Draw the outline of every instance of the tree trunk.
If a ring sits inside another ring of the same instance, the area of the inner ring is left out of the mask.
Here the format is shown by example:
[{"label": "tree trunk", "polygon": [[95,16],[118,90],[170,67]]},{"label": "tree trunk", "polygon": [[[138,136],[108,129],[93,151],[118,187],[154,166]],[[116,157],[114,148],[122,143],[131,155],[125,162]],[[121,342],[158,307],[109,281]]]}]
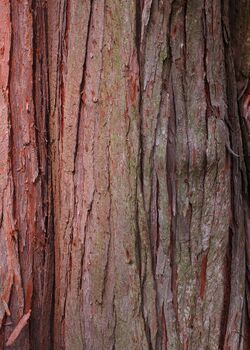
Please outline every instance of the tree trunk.
[{"label": "tree trunk", "polygon": [[[201,350],[205,349],[244,350],[250,348],[250,157],[250,35],[250,0],[188,0],[141,0],[133,1],[105,0],[0,0],[0,7],[0,155],[0,349],[22,350],[29,349],[68,349]],[[32,313],[27,326],[18,322],[24,316],[29,319],[29,309]]]}]

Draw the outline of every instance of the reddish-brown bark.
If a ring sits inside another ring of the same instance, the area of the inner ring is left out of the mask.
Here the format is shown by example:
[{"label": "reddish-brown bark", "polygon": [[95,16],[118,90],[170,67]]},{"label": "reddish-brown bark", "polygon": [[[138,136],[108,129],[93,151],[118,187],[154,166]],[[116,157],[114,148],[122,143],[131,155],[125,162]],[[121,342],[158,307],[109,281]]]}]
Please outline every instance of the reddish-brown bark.
[{"label": "reddish-brown bark", "polygon": [[155,349],[248,349],[250,345],[249,323],[250,307],[250,262],[249,173],[250,60],[249,0],[131,1],[107,0],[1,0],[0,5],[0,199],[0,349]]},{"label": "reddish-brown bark", "polygon": [[[1,22],[2,41],[1,72],[1,149],[3,165],[1,180],[2,201],[1,218],[1,240],[2,244],[1,251],[1,297],[8,306],[10,315],[1,312],[1,348],[4,348],[4,344],[17,323],[28,310],[32,309],[30,327],[25,327],[11,348],[16,349],[25,349],[41,347],[49,349],[51,326],[50,322],[53,278],[53,253],[51,241],[50,218],[48,207],[48,196],[47,155],[46,135],[47,131],[45,110],[47,101],[45,86],[41,86],[46,76],[39,71],[38,66],[34,60],[39,60],[44,49],[41,44],[38,51],[37,46],[39,35],[39,25],[44,25],[45,21],[35,17],[30,1],[13,1],[1,1],[1,14],[4,18]],[[44,35],[41,42],[46,43]],[[38,17],[42,17],[41,12]]]}]

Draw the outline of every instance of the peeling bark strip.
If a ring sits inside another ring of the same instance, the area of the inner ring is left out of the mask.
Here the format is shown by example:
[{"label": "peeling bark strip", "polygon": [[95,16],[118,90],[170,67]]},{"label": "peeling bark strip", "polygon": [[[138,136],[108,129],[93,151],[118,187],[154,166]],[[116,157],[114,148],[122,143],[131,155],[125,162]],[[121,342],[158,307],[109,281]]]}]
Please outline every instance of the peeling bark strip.
[{"label": "peeling bark strip", "polygon": [[[0,7],[0,237],[0,349],[20,349],[135,349],[156,350],[171,349],[250,349],[250,294],[249,143],[249,41],[249,15],[250,1],[150,0],[131,1],[109,0],[0,0]],[[24,326],[29,318],[29,328]]]},{"label": "peeling bark strip", "polygon": [[23,315],[23,316],[20,320],[15,328],[11,334],[7,342],[6,341],[6,346],[8,347],[12,345],[18,337],[23,329],[26,325],[31,315],[31,310],[29,310],[27,314]]}]

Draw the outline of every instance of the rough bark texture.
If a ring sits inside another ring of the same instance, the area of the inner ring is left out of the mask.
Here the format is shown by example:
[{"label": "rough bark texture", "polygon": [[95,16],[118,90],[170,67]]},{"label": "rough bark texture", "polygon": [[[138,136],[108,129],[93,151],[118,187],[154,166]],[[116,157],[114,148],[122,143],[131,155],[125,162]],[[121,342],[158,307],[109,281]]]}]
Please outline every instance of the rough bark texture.
[{"label": "rough bark texture", "polygon": [[51,222],[52,218],[49,212],[49,191],[47,149],[46,137],[47,131],[46,125],[48,97],[48,86],[46,89],[46,72],[44,58],[46,61],[45,41],[45,22],[43,9],[37,16],[35,13],[37,5],[33,9],[31,2],[14,0],[10,2],[3,0],[0,6],[1,19],[0,30],[1,43],[0,68],[1,100],[0,104],[1,116],[0,143],[1,151],[1,176],[0,180],[1,202],[1,244],[0,281],[1,294],[0,319],[1,326],[0,347],[4,349],[4,344],[22,316],[32,309],[30,327],[25,327],[11,349],[50,348],[53,273],[53,255]]},{"label": "rough bark texture", "polygon": [[[250,348],[250,216],[249,212],[250,176],[250,58],[250,0],[214,0],[130,0],[0,0],[0,9],[0,234],[0,349],[89,349],[201,350],[205,349],[244,350]],[[31,317],[11,346],[6,346],[10,333],[16,333],[31,308]]]}]

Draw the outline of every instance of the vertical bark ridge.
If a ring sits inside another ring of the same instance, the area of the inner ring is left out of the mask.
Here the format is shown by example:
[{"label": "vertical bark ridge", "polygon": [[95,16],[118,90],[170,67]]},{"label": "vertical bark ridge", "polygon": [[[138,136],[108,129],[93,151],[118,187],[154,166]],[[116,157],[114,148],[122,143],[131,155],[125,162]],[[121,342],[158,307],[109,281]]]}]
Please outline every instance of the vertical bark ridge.
[{"label": "vertical bark ridge", "polygon": [[11,146],[10,111],[9,91],[10,71],[10,62],[12,37],[11,16],[11,9],[9,0],[0,3],[1,18],[2,17],[0,28],[0,44],[1,48],[0,63],[0,102],[1,124],[0,130],[1,148],[0,183],[1,198],[0,207],[1,226],[0,224],[1,244],[0,295],[1,295],[0,318],[1,331],[0,340],[0,345],[3,349],[6,339],[11,331],[5,324],[10,320],[10,302],[13,288],[21,289],[20,267],[18,260],[18,248],[14,215],[13,196],[14,191],[13,186],[12,166],[10,150]]},{"label": "vertical bark ridge", "polygon": [[[33,275],[32,277],[33,257],[32,251],[33,249],[34,239],[37,233],[35,226],[36,219],[35,206],[31,209],[31,201],[36,202],[36,190],[32,181],[35,175],[34,183],[38,174],[38,169],[34,128],[34,114],[32,74],[33,46],[32,17],[30,4],[26,1],[22,7],[15,1],[11,1],[11,6],[12,28],[12,53],[10,63],[11,67],[10,84],[9,88],[10,94],[10,104],[11,112],[10,116],[12,135],[12,146],[11,150],[12,158],[12,169],[14,184],[14,214],[16,222],[16,228],[18,247],[18,258],[20,266],[20,271],[21,283],[19,288],[13,288],[12,299],[10,302],[11,308],[11,313],[15,323],[31,308],[31,304],[33,291]],[[29,347],[29,331],[27,327],[15,345],[16,348],[21,347],[25,349]],[[21,93],[19,93],[19,80],[21,83]],[[23,35],[21,40],[18,34],[22,32]],[[24,50],[26,50],[26,57],[24,57]],[[23,25],[21,25],[21,17],[23,21]]]},{"label": "vertical bark ridge", "polygon": [[[243,0],[236,3],[232,1],[226,2],[226,6],[225,6],[229,13],[229,23],[226,23],[231,35],[230,37],[232,44],[232,50],[230,53],[230,59],[228,59],[228,70],[234,62],[235,69],[236,87],[234,81],[234,89],[237,88],[238,110],[237,117],[233,119],[235,124],[238,122],[240,126],[242,141],[244,161],[240,165],[240,170],[234,169],[236,174],[241,173],[242,180],[237,183],[234,180],[235,190],[235,194],[237,194],[237,190],[242,189],[242,197],[235,196],[235,206],[237,206],[237,199],[240,199],[244,206],[244,231],[247,232],[245,239],[246,249],[246,293],[247,303],[246,307],[244,327],[245,330],[244,335],[249,343],[249,333],[246,329],[249,327],[250,311],[250,247],[250,214],[249,205],[250,191],[250,156],[250,145],[249,141],[250,121],[250,107],[249,103],[250,99],[250,62],[249,58],[250,42],[250,33],[249,16],[250,0]],[[238,209],[238,219],[240,227],[238,229],[242,228],[242,211]],[[234,141],[237,137],[241,137],[239,132],[234,135]],[[238,139],[236,143],[241,142]],[[234,61],[232,64],[232,56]],[[244,172],[244,166],[246,167]],[[236,108],[237,106],[232,106]]]},{"label": "vertical bark ridge", "polygon": [[[77,147],[79,132],[79,123],[82,93],[81,89],[82,85],[87,49],[87,45],[90,27],[91,7],[91,1],[75,2],[62,1],[58,2],[49,2],[48,7],[50,14],[55,19],[49,23],[49,47],[53,48],[50,52],[50,64],[51,116],[50,124],[53,158],[54,158],[53,175],[55,219],[56,258],[56,298],[54,327],[55,331],[55,347],[72,345],[77,346],[82,346],[82,338],[74,337],[74,332],[82,334],[79,322],[75,324],[70,315],[79,313],[78,303],[74,305],[70,302],[78,299],[71,290],[73,287],[75,271],[73,257],[75,240],[73,224],[76,214],[75,210],[76,204],[74,196],[75,190],[74,176]],[[68,327],[68,318],[71,323]],[[59,323],[63,327],[57,327]]]},{"label": "vertical bark ridge", "polygon": [[[168,182],[168,199],[176,192],[177,200],[177,208],[172,207],[171,212],[175,222],[168,226],[166,232],[172,232],[170,236],[170,247],[175,241],[175,247],[171,247],[172,257],[169,264],[172,268],[172,281],[175,285],[175,294],[170,305],[166,310],[166,314],[172,315],[171,308],[178,310],[176,315],[178,334],[175,343],[171,343],[170,348],[178,347],[178,337],[183,347],[196,346],[198,338],[202,347],[210,346],[214,348],[219,343],[225,319],[223,313],[223,304],[227,308],[228,291],[225,287],[229,276],[225,271],[230,222],[231,201],[230,164],[236,161],[227,152],[228,146],[237,151],[236,143],[230,137],[231,132],[228,128],[228,110],[224,106],[228,104],[226,78],[230,70],[225,71],[223,31],[220,4],[216,3],[189,1],[187,7],[184,1],[172,3],[170,12],[171,16],[170,43],[171,53],[164,59],[170,63],[174,97],[172,101],[176,115],[176,148],[167,146],[167,165],[169,157],[176,158],[176,165],[172,164],[167,170]],[[157,121],[158,110],[164,105],[162,77],[152,81],[151,92],[159,84],[161,92],[156,94],[160,100],[154,105],[152,95],[143,95],[151,73],[149,62],[155,65],[158,49],[157,45],[149,45],[151,52],[147,50],[146,40],[141,73],[142,81],[142,145],[144,196],[150,230],[153,261],[158,261],[161,238],[159,224],[162,202],[159,202],[157,187],[159,183],[159,166],[163,167],[164,159],[159,158],[159,150],[166,148],[162,139],[157,143],[155,136],[161,122]],[[160,7],[153,3],[144,37],[150,44],[150,29],[160,26],[155,14]],[[244,260],[244,240],[239,239],[242,243],[237,249],[242,252],[240,261]],[[163,328],[162,337],[164,330],[173,335],[166,338],[173,340],[175,335],[166,324]],[[244,312],[239,304],[234,306],[240,314]],[[244,288],[240,287],[239,298],[244,299],[243,293]],[[240,279],[244,276],[244,268],[242,264]],[[151,110],[146,109],[148,99]],[[217,303],[213,302],[216,290]],[[174,173],[174,181],[168,177]],[[163,298],[159,292],[158,302]],[[176,273],[172,263],[178,267]],[[170,132],[166,135],[167,141],[170,136]],[[220,208],[217,203],[224,203]],[[209,325],[213,323],[213,331]],[[176,156],[170,156],[172,151]],[[234,81],[229,81],[230,86]],[[238,193],[243,190],[239,188]]]},{"label": "vertical bark ridge", "polygon": [[52,200],[51,173],[51,165],[49,153],[49,93],[48,70],[47,24],[47,10],[44,1],[36,1],[32,3],[33,21],[33,91],[35,130],[39,176],[38,191],[40,197],[42,201],[38,205],[39,224],[38,229],[42,230],[43,234],[36,237],[34,249],[34,258],[33,262],[34,276],[34,295],[32,307],[32,314],[35,315],[31,320],[31,347],[38,349],[50,348],[53,336],[51,331],[53,324],[52,322],[54,309],[52,304],[53,300],[54,276],[54,248],[53,244],[54,240]]},{"label": "vertical bark ridge", "polygon": [[[47,183],[46,174],[47,160],[46,143],[38,138],[38,129],[43,134],[46,130],[46,102],[41,103],[44,113],[37,109],[36,91],[37,79],[47,76],[42,73],[33,69],[34,45],[36,41],[33,18],[33,9],[30,1],[26,1],[21,4],[15,0],[4,2],[2,11],[5,15],[6,33],[11,27],[11,36],[6,38],[7,51],[3,50],[4,58],[0,68],[4,73],[0,80],[6,83],[4,78],[8,77],[7,85],[2,87],[2,91],[8,99],[8,110],[9,120],[5,127],[5,137],[9,135],[5,142],[8,149],[8,159],[5,165],[10,167],[8,173],[9,180],[5,190],[8,195],[8,207],[6,211],[8,225],[5,229],[7,235],[6,240],[8,244],[6,251],[9,261],[7,265],[12,276],[11,280],[7,275],[7,280],[12,282],[11,295],[5,287],[4,297],[5,312],[7,312],[9,325],[4,330],[1,347],[4,348],[4,343],[23,315],[31,309],[31,322],[42,338],[36,340],[28,328],[23,329],[22,333],[11,347],[13,349],[29,349],[32,344],[36,343],[38,349],[42,344],[48,347],[50,343],[49,332],[49,326],[51,311],[51,297],[53,278],[53,263],[49,268],[47,263],[51,255],[51,241],[48,237],[48,230],[46,220],[49,214],[47,208]],[[46,40],[44,36],[42,41],[46,46]]]},{"label": "vertical bark ridge", "polygon": [[[227,88],[229,119],[229,124],[231,129],[230,138],[231,145],[235,152],[241,156],[238,159],[234,156],[232,164],[232,211],[233,215],[232,219],[232,253],[231,276],[231,289],[229,315],[224,347],[229,348],[230,346],[245,350],[249,345],[249,211],[249,178],[248,174],[249,154],[246,132],[249,128],[246,110],[243,107],[245,98],[250,94],[247,88],[250,75],[249,52],[250,35],[249,16],[250,1],[240,1],[234,4],[230,1],[224,1],[224,22],[223,22],[226,47],[226,67],[228,75],[228,84]],[[239,37],[245,37],[244,41],[240,46],[238,41]]]},{"label": "vertical bark ridge", "polygon": [[[76,208],[75,214],[70,217],[66,215],[65,229],[70,232],[63,237],[71,237],[71,246],[64,239],[64,246],[68,252],[60,261],[66,270],[72,270],[68,276],[67,298],[65,300],[64,318],[66,347],[75,346],[100,347],[104,344],[108,347],[113,347],[113,336],[115,331],[116,343],[118,347],[125,342],[123,335],[129,324],[128,320],[134,322],[136,334],[131,335],[131,346],[135,348],[141,343],[143,348],[147,348],[148,339],[145,334],[143,323],[148,321],[141,315],[139,280],[136,271],[135,246],[135,227],[129,228],[128,224],[136,219],[136,194],[138,146],[133,146],[131,140],[138,135],[138,76],[136,72],[135,29],[131,33],[127,46],[128,54],[125,58],[121,56],[122,43],[119,33],[122,15],[126,16],[128,22],[135,19],[135,14],[130,13],[128,8],[123,9],[116,3],[105,3],[105,24],[98,19],[103,18],[101,5],[94,2],[93,7],[94,14],[89,26],[90,32],[86,60],[86,81],[83,87],[80,120],[78,132],[79,143],[75,159],[74,190],[61,181],[60,194],[66,192],[75,204]],[[116,96],[112,95],[112,86],[114,90],[121,89],[129,92],[122,98],[123,104],[121,111]],[[150,283],[150,259],[144,262],[143,280],[146,284]],[[139,316],[128,313],[130,308],[124,310],[122,302],[123,297],[139,312]],[[120,205],[120,211],[124,210],[128,213],[122,224],[117,221],[116,205]],[[135,290],[128,293],[124,278],[127,274],[133,281]],[[72,136],[65,126],[65,107],[64,110],[64,130],[63,138],[71,146]],[[68,146],[57,150],[59,158],[67,152],[66,162],[72,153]],[[121,185],[127,198],[123,203],[117,195]],[[123,175],[117,173],[123,171],[128,186],[126,191],[120,180]],[[124,131],[121,137],[124,142],[119,145],[115,135]],[[123,157],[121,161],[117,158],[116,147],[124,147],[124,151],[120,148],[119,157]],[[131,236],[131,243],[123,238],[123,232]],[[56,220],[62,222],[64,215],[60,211]],[[64,85],[64,106],[67,101],[65,81]],[[147,313],[148,305],[152,304],[150,299],[143,307]],[[149,337],[155,337],[155,331],[150,330]],[[79,294],[79,301],[83,300],[83,304],[78,306],[77,298]],[[126,261],[121,265],[120,260],[124,255]],[[110,336],[107,336],[107,326],[110,327]],[[104,321],[98,327],[97,319]],[[114,285],[114,272],[118,278]],[[104,283],[109,284],[109,289],[105,288]],[[125,25],[123,35],[127,35]],[[103,298],[109,300],[104,305]],[[105,270],[109,265],[111,271]],[[103,41],[100,33],[104,33]],[[133,20],[130,25],[136,25]],[[99,338],[93,335],[99,333]],[[130,203],[127,208],[126,200]],[[67,255],[72,256],[68,261]],[[80,279],[80,284],[75,282]],[[124,167],[128,164],[128,170]],[[127,192],[131,188],[131,194]],[[65,165],[60,166],[63,170]],[[111,45],[113,51],[111,56]]]}]

